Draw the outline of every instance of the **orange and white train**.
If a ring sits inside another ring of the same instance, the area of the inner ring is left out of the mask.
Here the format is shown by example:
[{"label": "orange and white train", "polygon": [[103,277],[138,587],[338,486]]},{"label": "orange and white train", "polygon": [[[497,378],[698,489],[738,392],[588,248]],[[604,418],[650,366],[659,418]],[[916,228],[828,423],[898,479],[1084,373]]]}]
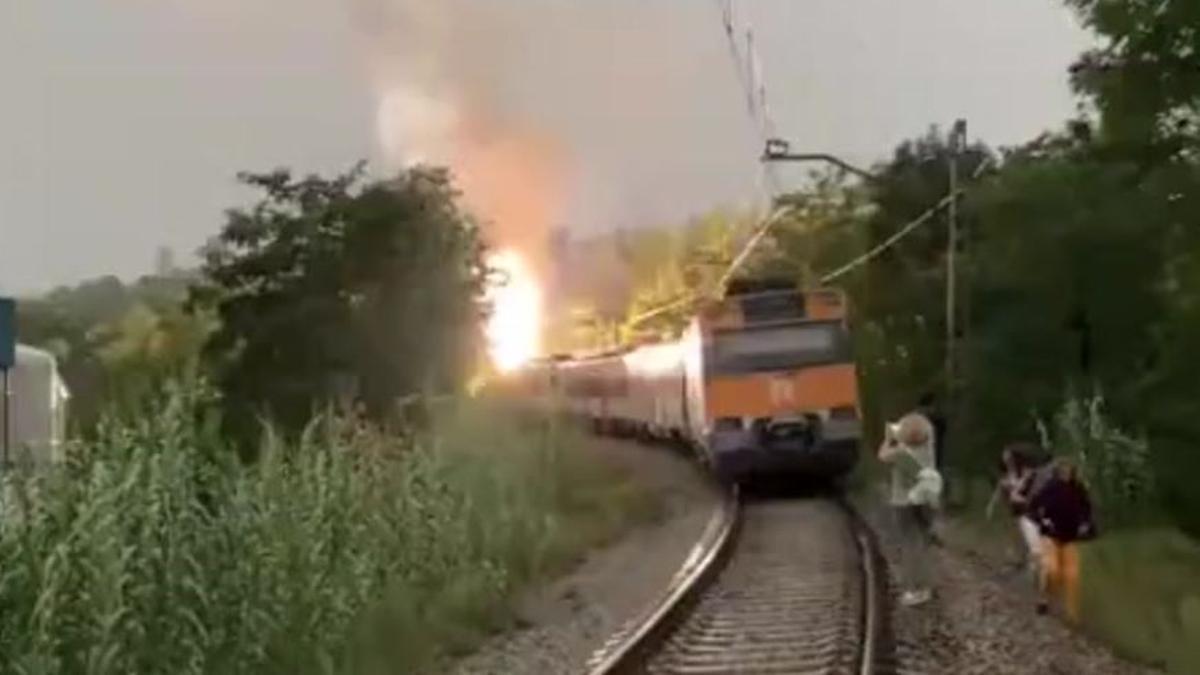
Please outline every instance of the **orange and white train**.
[{"label": "orange and white train", "polygon": [[861,422],[857,380],[843,294],[836,290],[799,291],[742,284],[695,315],[681,339],[588,356],[558,357],[529,364],[500,383],[523,405],[545,412],[566,413],[585,420],[601,433],[680,440],[695,448],[704,462],[723,480],[731,482],[782,474],[823,479],[834,479],[848,473],[858,460]]}]

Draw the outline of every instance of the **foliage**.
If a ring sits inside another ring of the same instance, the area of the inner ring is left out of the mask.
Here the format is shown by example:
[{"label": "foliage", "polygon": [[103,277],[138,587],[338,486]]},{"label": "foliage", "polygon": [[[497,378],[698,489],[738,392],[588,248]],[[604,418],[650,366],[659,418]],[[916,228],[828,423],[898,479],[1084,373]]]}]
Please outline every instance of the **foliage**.
[{"label": "foliage", "polygon": [[143,277],[128,285],[113,277],[104,277],[71,287],[58,288],[43,296],[23,299],[18,305],[19,340],[54,353],[71,394],[71,418],[75,429],[90,433],[106,406],[135,406],[152,394],[164,379],[179,376],[192,370],[201,344],[212,327],[210,316],[185,314],[180,308],[192,279],[187,273]]},{"label": "foliage", "polygon": [[503,616],[498,612],[507,594],[609,532],[632,513],[628,486],[578,453],[564,451],[574,438],[554,425],[532,433],[479,406],[453,405],[432,434],[408,443],[361,426],[329,419],[313,423],[294,445],[268,433],[260,461],[249,467],[233,460],[205,412],[211,397],[205,389],[173,389],[163,405],[129,420],[104,425],[96,442],[76,447],[71,463],[46,474],[5,476],[0,545],[0,673],[246,673],[415,672],[451,649],[463,647]]},{"label": "foliage", "polygon": [[975,438],[993,449],[1009,439],[1031,406],[1047,414],[1058,407],[1065,385],[1098,383],[1110,394],[1121,420],[1135,419],[1130,388],[1154,357],[1153,332],[1162,311],[1161,282],[1165,251],[1163,235],[1172,217],[1163,204],[1137,188],[1137,179],[1128,165],[1100,162],[1074,151],[1029,158],[1011,157],[1002,171],[974,193],[967,206],[978,230],[967,265],[970,278],[971,338],[964,346],[963,356],[969,377],[968,403],[971,416],[991,425]]},{"label": "foliage", "polygon": [[1162,162],[1185,157],[1195,162],[1200,145],[1200,6],[1192,0],[1064,0],[1102,40],[1101,46],[1084,54],[1072,68],[1073,82],[1077,90],[1089,97],[1101,113],[1106,140],[1115,144],[1125,153],[1136,155],[1148,162]]},{"label": "foliage", "polygon": [[1161,667],[1172,675],[1189,675],[1200,671],[1200,652],[1196,649],[1200,636],[1200,545],[1175,531],[1148,529],[1139,531],[1125,531],[1102,538],[1084,548],[1082,584],[1083,617],[1086,629],[1112,645],[1122,656]]},{"label": "foliage", "polygon": [[682,228],[652,230],[641,235],[629,259],[629,269],[634,282],[634,291],[623,327],[623,335],[626,340],[636,336],[667,338],[678,336],[694,312],[696,298],[714,294],[721,277],[729,267],[755,224],[749,215],[714,211],[691,221]]},{"label": "foliage", "polygon": [[314,411],[331,402],[360,401],[371,418],[382,422],[394,418],[397,399],[421,392],[453,392],[463,385],[476,353],[486,274],[477,226],[460,208],[447,171],[418,167],[385,181],[364,183],[361,167],[338,177],[294,179],[288,171],[242,175],[242,181],[264,193],[260,201],[249,209],[230,211],[223,231],[207,252],[204,267],[205,283],[194,291],[193,306],[212,307],[220,325],[204,348],[223,396],[226,429],[244,442],[256,437],[260,418],[269,417],[289,433],[298,433]]},{"label": "foliage", "polygon": [[1069,396],[1054,418],[1051,446],[1056,453],[1074,458],[1081,470],[1103,522],[1111,525],[1140,524],[1156,505],[1157,499],[1154,474],[1147,439],[1133,436],[1115,427],[1104,413],[1104,397],[1097,393],[1088,398]]}]

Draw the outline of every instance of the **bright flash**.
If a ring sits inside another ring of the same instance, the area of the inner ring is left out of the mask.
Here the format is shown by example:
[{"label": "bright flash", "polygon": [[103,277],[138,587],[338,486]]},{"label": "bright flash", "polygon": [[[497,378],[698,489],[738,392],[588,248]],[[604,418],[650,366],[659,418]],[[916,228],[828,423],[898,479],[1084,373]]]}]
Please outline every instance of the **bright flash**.
[{"label": "bright flash", "polygon": [[488,264],[500,272],[500,279],[488,289],[487,297],[492,307],[486,331],[491,359],[496,368],[503,372],[512,371],[536,357],[541,348],[542,293],[537,281],[520,255],[512,249],[506,249],[489,256]]}]

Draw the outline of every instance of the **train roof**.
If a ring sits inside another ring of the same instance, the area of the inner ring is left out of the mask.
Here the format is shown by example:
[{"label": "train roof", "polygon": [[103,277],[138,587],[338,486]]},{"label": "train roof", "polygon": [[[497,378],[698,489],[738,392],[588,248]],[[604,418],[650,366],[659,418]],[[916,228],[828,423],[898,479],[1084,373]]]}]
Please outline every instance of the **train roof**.
[{"label": "train roof", "polygon": [[793,293],[801,291],[795,279],[783,277],[770,277],[768,278],[736,278],[729,281],[726,290],[726,296],[737,296],[770,292],[788,291]]},{"label": "train roof", "polygon": [[845,315],[845,305],[844,294],[837,288],[818,288],[803,290],[796,288],[776,288],[777,283],[767,280],[758,285],[748,284],[739,287],[740,293],[729,293],[724,299],[711,303],[700,312],[700,319],[704,325],[714,328],[736,328],[745,326],[796,321],[842,319]]}]

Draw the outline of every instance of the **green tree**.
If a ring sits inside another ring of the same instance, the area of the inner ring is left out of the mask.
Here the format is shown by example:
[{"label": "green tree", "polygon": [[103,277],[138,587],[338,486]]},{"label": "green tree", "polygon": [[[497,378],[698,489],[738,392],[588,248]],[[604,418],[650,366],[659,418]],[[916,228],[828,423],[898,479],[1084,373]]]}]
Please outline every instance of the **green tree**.
[{"label": "green tree", "polygon": [[1089,97],[1101,114],[1102,128],[1107,140],[1116,144],[1125,152],[1153,162],[1187,157],[1194,161],[1200,146],[1200,5],[1192,0],[1064,0],[1101,39],[1102,45],[1084,54],[1072,68],[1073,82],[1078,91]]},{"label": "green tree", "polygon": [[642,336],[654,338],[670,338],[679,334],[696,311],[696,300],[717,294],[720,280],[736,257],[755,223],[750,214],[721,211],[714,211],[690,221],[681,227],[665,228],[640,233],[629,262],[634,287],[622,333],[627,340]]},{"label": "green tree", "polygon": [[60,370],[71,394],[69,412],[72,429],[88,435],[103,413],[112,406],[130,404],[152,393],[165,378],[177,375],[195,360],[206,329],[202,318],[184,316],[181,307],[192,279],[186,272],[164,276],[145,276],[128,285],[109,275],[73,286],[57,288],[42,296],[22,299],[18,306],[19,340],[46,349],[57,357]]},{"label": "green tree", "polygon": [[365,182],[362,166],[331,180],[315,176],[295,180],[288,171],[241,175],[243,182],[264,192],[260,201],[249,209],[230,211],[224,229],[205,255],[204,282],[193,291],[193,306],[211,306],[221,322],[204,349],[223,395],[226,427],[240,439],[253,440],[264,416],[290,431],[299,430],[319,407],[335,403],[359,402],[375,421],[393,420],[398,399],[414,394],[451,391],[464,386],[477,349],[487,271],[476,224],[462,211],[446,170],[418,167],[385,181]]}]

